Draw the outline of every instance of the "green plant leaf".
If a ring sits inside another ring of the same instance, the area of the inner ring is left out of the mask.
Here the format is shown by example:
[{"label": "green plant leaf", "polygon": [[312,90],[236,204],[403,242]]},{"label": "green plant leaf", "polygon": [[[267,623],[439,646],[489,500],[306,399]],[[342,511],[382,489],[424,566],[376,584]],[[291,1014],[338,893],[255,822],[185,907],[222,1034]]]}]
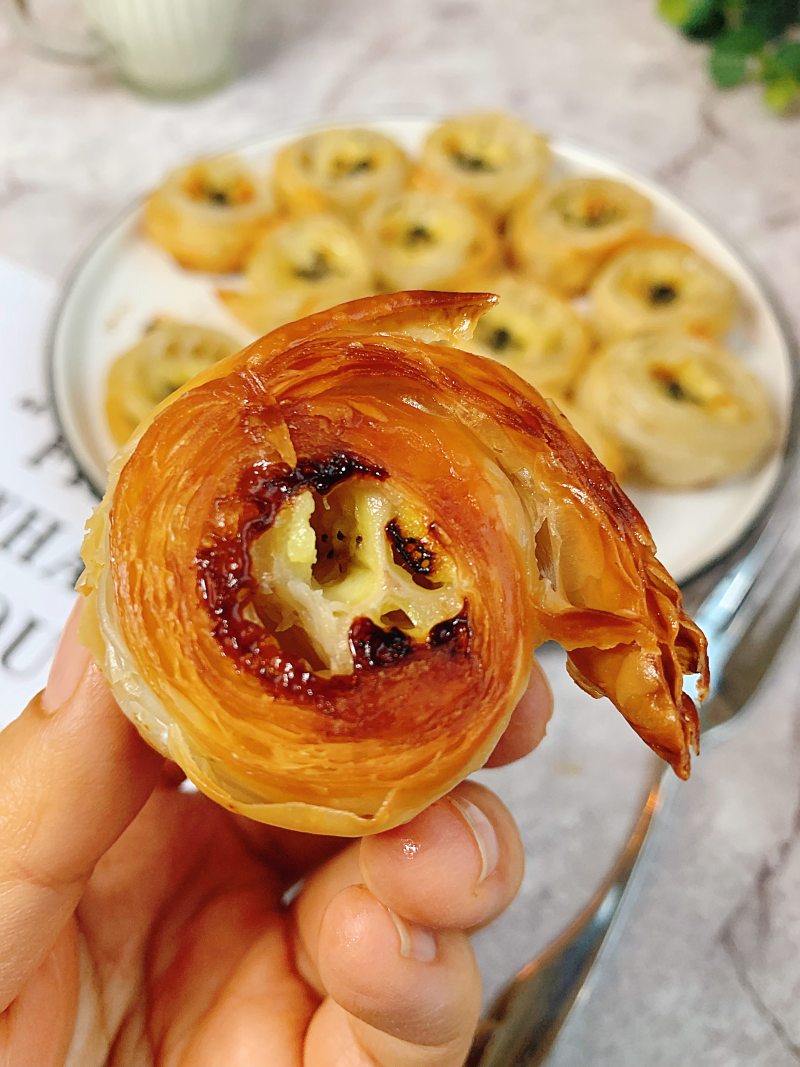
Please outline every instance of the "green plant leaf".
[{"label": "green plant leaf", "polygon": [[800,41],[784,41],[777,46],[774,51],[773,57],[778,67],[796,78],[800,79]]},{"label": "green plant leaf", "polygon": [[734,52],[739,52],[750,55],[758,52],[767,41],[763,31],[757,27],[744,25],[739,28],[728,30],[718,38],[715,47]]},{"label": "green plant leaf", "polygon": [[749,27],[742,27],[738,29],[728,31],[719,37],[714,46],[710,56],[710,72],[714,81],[719,87],[728,88],[739,85],[747,79],[749,70],[748,58],[763,48],[764,40],[762,32]]},{"label": "green plant leaf", "polygon": [[660,15],[690,38],[708,40],[712,45],[709,57],[709,68],[712,79],[719,87],[726,88],[737,86],[748,80],[762,80],[765,103],[775,112],[782,113],[796,105],[800,99],[800,0],[657,0]]},{"label": "green plant leaf", "polygon": [[723,0],[659,0],[658,9],[663,18],[690,36],[703,39],[714,36],[725,26]]},{"label": "green plant leaf", "polygon": [[743,83],[747,77],[747,55],[743,53],[732,53],[716,48],[711,52],[709,65],[711,77],[719,88],[733,88]]},{"label": "green plant leaf", "polygon": [[742,7],[742,25],[749,26],[759,30],[767,41],[782,35],[790,27],[800,20],[800,6],[796,0],[744,0]]},{"label": "green plant leaf", "polygon": [[763,92],[765,102],[770,109],[779,114],[787,112],[800,95],[800,82],[791,75],[784,75],[784,78],[777,78],[766,83]]},{"label": "green plant leaf", "polygon": [[658,13],[667,21],[678,28],[682,28],[689,12],[691,4],[691,0],[659,0],[658,5]]}]

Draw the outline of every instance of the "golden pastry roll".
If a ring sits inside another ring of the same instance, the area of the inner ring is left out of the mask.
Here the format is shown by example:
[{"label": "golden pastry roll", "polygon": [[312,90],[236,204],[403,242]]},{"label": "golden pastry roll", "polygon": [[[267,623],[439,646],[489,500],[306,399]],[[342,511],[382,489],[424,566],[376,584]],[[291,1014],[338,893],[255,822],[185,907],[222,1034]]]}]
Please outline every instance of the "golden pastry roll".
[{"label": "golden pastry roll", "polygon": [[516,265],[556,291],[571,297],[584,292],[606,259],[625,242],[647,231],[652,217],[652,205],[643,195],[623,182],[603,177],[569,177],[546,187],[539,195],[527,198],[514,210],[509,221],[509,244]]},{"label": "golden pastry roll", "polygon": [[672,237],[651,235],[631,242],[616,253],[602,268],[591,288],[592,319],[598,332],[608,339],[663,330],[683,330],[713,338],[720,336],[730,327],[738,306],[737,292],[731,280],[713,264],[686,243]]},{"label": "golden pastry roll", "polygon": [[683,674],[707,675],[704,637],[683,611],[679,590],[657,559],[644,521],[584,443],[536,391],[508,370],[464,352],[454,368],[453,350],[495,300],[492,296],[420,292],[361,299],[280,329],[202,375],[163,405],[112,465],[106,496],[92,518],[83,549],[84,634],[125,713],[155,748],[177,761],[200,790],[230,809],[274,825],[347,837],[372,833],[406,821],[485,762],[527,684],[534,647],[552,638],[568,649],[570,673],[589,693],[609,695],[643,739],[686,778],[699,728],[694,703],[683,691]]},{"label": "golden pastry roll", "polygon": [[538,191],[549,172],[552,156],[546,138],[514,116],[505,113],[479,112],[451,118],[440,124],[429,134],[424,143],[415,179],[421,186],[452,193],[493,218],[500,225],[512,207],[524,196]]},{"label": "golden pastry roll", "polygon": [[245,287],[240,290],[218,290],[218,296],[231,314],[256,335],[298,318],[356,297],[370,294],[374,289],[372,269],[362,241],[346,222],[329,214],[316,214],[303,217],[280,220],[268,229],[248,258],[245,271]]},{"label": "golden pastry roll", "polygon": [[633,469],[645,480],[665,487],[692,488],[705,486],[746,473],[758,467],[777,445],[778,421],[774,404],[764,384],[750,372],[742,360],[715,342],[676,331],[623,339],[610,344],[591,360],[577,391],[576,405],[591,414],[620,445]]},{"label": "golden pastry roll", "polygon": [[274,162],[272,180],[275,199],[281,209],[294,214],[329,212],[339,213],[353,221],[378,200],[394,194],[404,187],[408,176],[410,163],[404,150],[390,138],[375,130],[356,128],[330,128],[311,133],[281,149]]},{"label": "golden pastry roll", "polygon": [[376,205],[362,220],[362,233],[380,283],[385,290],[422,289],[467,289],[484,283],[488,274],[496,270],[500,261],[499,240],[489,220],[483,215],[448,195],[420,190],[407,190]]},{"label": "golden pastry roll", "polygon": [[144,210],[144,227],[148,236],[167,251],[181,266],[190,269],[219,273],[228,273],[240,270],[248,253],[273,212],[273,203],[266,182],[236,156],[227,155],[197,161],[174,171],[147,199]]},{"label": "golden pastry roll", "polygon": [[110,368],[106,384],[106,412],[109,429],[117,444],[123,444],[139,424],[149,417],[158,404],[178,388],[220,359],[235,352],[241,345],[221,331],[160,317],[150,324],[138,342],[114,360]]},{"label": "golden pastry roll", "polygon": [[506,365],[548,397],[561,397],[570,390],[588,358],[591,342],[586,324],[571,304],[534,281],[505,274],[493,282],[491,288],[501,299],[479,319],[472,339],[465,345],[469,350],[496,360]]}]

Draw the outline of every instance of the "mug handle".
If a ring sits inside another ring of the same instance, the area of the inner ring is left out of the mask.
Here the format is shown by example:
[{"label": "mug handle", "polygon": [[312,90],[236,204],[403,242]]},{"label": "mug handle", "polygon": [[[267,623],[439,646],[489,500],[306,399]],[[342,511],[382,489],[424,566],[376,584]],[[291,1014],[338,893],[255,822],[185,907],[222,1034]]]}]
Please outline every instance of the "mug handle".
[{"label": "mug handle", "polygon": [[49,31],[38,22],[30,10],[28,0],[0,0],[0,5],[4,5],[12,25],[24,39],[28,42],[40,53],[52,59],[70,63],[90,63],[101,59],[108,51],[107,46],[99,36],[88,30],[82,34],[73,34]]}]

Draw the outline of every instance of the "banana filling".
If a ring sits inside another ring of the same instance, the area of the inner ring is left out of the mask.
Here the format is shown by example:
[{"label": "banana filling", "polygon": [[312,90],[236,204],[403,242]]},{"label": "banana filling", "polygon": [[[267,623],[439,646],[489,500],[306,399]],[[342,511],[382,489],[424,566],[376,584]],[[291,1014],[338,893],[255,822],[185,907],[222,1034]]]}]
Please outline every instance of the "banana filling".
[{"label": "banana filling", "polygon": [[469,134],[463,131],[460,137],[447,145],[445,150],[455,165],[461,169],[473,172],[498,172],[513,163],[512,153],[507,145],[497,140],[487,137],[483,131],[476,130]]},{"label": "banana filling", "polygon": [[[251,471],[244,489],[239,535],[222,539],[214,535],[197,556],[199,590],[215,623],[214,636],[241,668],[260,677],[266,683],[294,687],[299,683],[310,696],[321,695],[337,676],[351,676],[367,668],[391,666],[406,657],[446,645],[451,651],[468,652],[469,634],[464,592],[441,530],[414,511],[388,484],[384,472],[341,454],[320,462],[302,461],[291,471],[283,469],[269,480],[260,468]],[[222,514],[231,506],[227,499],[218,503]]]},{"label": "banana filling", "polygon": [[688,360],[669,366],[654,366],[651,371],[654,378],[663,388],[670,398],[680,402],[693,404],[704,409],[715,417],[725,421],[745,420],[746,416],[746,409],[739,399],[728,390],[724,382],[709,369],[696,360]]},{"label": "banana filling", "polygon": [[556,205],[563,221],[567,226],[578,228],[596,229],[610,225],[618,221],[622,216],[617,206],[605,199],[584,196],[577,199],[570,197],[565,197]]},{"label": "banana filling", "polygon": [[253,184],[246,175],[225,166],[199,167],[190,169],[184,183],[184,190],[189,199],[217,207],[238,207],[252,202],[255,198],[256,192]]},{"label": "banana filling", "polygon": [[535,362],[557,355],[564,347],[564,330],[559,328],[557,323],[547,321],[546,310],[542,310],[538,317],[512,307],[504,316],[502,306],[495,315],[493,310],[483,317],[475,331],[475,340],[489,350],[498,358],[514,361],[514,357],[521,354]]},{"label": "banana filling", "polygon": [[307,489],[280,513],[273,527],[253,546],[253,562],[261,586],[253,607],[261,622],[273,630],[286,652],[302,651],[316,673],[349,674],[354,670],[354,654],[350,633],[358,619],[368,619],[385,631],[398,630],[413,643],[425,642],[434,626],[458,614],[464,599],[457,591],[453,565],[442,556],[430,533],[398,517],[391,499],[375,488],[348,484],[337,488],[324,498]]},{"label": "banana filling", "polygon": [[301,157],[301,165],[306,172],[316,176],[323,181],[334,183],[375,170],[379,163],[371,144],[358,136],[349,138],[344,134],[340,134],[336,139],[324,139],[314,144],[313,149],[303,153]]}]

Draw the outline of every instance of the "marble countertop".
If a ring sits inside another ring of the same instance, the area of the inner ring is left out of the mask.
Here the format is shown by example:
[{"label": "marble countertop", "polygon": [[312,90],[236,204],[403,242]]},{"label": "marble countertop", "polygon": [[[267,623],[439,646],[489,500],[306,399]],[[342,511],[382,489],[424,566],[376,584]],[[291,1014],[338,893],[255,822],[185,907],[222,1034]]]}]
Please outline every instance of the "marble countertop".
[{"label": "marble countertop", "polygon": [[[293,0],[292,4],[253,3],[239,78],[216,95],[190,103],[157,103],[130,94],[106,68],[56,66],[25,52],[0,24],[0,254],[62,282],[78,254],[110,217],[178,161],[205,150],[320,119],[442,114],[471,107],[508,107],[543,129],[606,154],[661,181],[725,232],[758,267],[782,302],[795,331],[800,330],[800,121],[776,120],[764,110],[755,90],[718,93],[707,84],[703,51],[680,39],[654,15],[649,0],[588,4],[579,0],[406,0],[401,6],[366,0]],[[673,1067],[686,1061],[706,1067],[786,1067],[800,1062],[800,714],[800,632],[795,628],[738,729],[699,758],[691,782],[677,790],[646,878],[619,940],[604,957],[589,996],[575,1012],[550,1059],[551,1067]],[[518,768],[490,773],[522,824],[530,859],[521,897],[497,928],[479,936],[477,945],[489,991],[559,930],[589,896],[631,822],[649,763],[639,745],[610,710],[579,698],[552,662],[559,711],[542,750]],[[67,19],[75,0],[50,0],[37,6]]]}]

